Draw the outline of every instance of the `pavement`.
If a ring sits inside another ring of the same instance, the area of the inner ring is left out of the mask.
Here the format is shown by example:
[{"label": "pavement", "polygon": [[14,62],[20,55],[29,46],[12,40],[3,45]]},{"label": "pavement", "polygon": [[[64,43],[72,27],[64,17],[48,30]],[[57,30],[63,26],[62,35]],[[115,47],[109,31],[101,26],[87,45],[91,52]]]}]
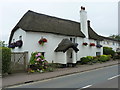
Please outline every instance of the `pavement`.
[{"label": "pavement", "polygon": [[30,74],[26,73],[20,73],[12,74],[2,78],[2,87],[6,87],[16,85],[23,84],[31,82],[39,81],[52,78],[58,77],[71,74],[76,73],[84,72],[87,71],[100,68],[114,65],[119,64],[118,61],[118,60],[113,61],[112,59],[111,61],[110,61],[103,63],[98,63],[91,65],[78,65],[77,67],[61,68],[57,70],[54,71],[54,72],[38,73],[34,73]]}]

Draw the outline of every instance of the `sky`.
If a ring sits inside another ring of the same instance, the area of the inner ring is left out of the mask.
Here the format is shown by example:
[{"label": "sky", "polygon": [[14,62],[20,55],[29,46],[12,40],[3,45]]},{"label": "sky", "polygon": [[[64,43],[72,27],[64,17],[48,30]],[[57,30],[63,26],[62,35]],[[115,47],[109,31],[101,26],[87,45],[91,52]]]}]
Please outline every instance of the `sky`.
[{"label": "sky", "polygon": [[118,34],[118,0],[81,0],[44,0],[2,0],[0,4],[0,31],[1,29],[0,36],[0,40],[5,41],[8,43],[11,31],[22,17],[28,10],[31,10],[40,13],[48,15],[57,17],[74,21],[80,22],[80,15],[79,11],[81,6],[87,7],[86,8],[88,20],[92,21],[91,22],[91,26],[94,30],[96,32],[100,35],[107,36],[114,34]]}]

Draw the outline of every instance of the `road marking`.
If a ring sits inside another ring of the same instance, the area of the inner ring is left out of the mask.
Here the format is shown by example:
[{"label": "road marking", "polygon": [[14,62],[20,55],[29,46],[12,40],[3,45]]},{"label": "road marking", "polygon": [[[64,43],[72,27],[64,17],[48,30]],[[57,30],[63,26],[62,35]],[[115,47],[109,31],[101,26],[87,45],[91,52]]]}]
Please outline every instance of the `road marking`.
[{"label": "road marking", "polygon": [[114,76],[110,78],[107,79],[110,80],[120,76],[120,75],[115,75],[117,76]]},{"label": "road marking", "polygon": [[44,82],[52,80],[61,78],[75,75],[79,74],[83,74],[88,72],[100,70],[105,68],[109,68],[117,66],[118,65],[112,65],[114,66],[102,67],[95,69],[87,71],[80,72],[73,74],[62,76],[60,76],[48,79],[39,81],[37,81],[29,83],[24,83],[20,85],[16,85],[5,87],[8,88],[16,88],[22,86],[31,85],[37,83]]},{"label": "road marking", "polygon": [[89,85],[82,87],[82,89],[87,88],[92,86],[93,85]]}]

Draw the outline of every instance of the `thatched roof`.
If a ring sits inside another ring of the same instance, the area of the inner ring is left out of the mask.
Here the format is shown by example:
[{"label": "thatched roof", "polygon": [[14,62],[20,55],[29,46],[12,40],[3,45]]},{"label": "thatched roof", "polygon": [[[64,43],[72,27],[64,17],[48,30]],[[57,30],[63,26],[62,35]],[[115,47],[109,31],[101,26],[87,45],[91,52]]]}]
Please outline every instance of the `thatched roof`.
[{"label": "thatched roof", "polygon": [[73,43],[68,39],[63,39],[59,44],[57,48],[56,47],[55,52],[65,52],[70,48],[74,48],[72,49],[76,51],[74,52],[78,52],[79,50],[77,47],[78,44],[77,43]]},{"label": "thatched roof", "polygon": [[[55,17],[42,14],[34,12],[29,10],[20,20],[17,24],[13,29],[10,36],[9,40],[9,44],[10,43],[14,33],[18,28],[20,28],[26,31],[35,32],[41,32],[50,33],[64,35],[71,36],[75,36],[84,38],[85,36],[81,31],[80,27],[80,23],[78,22],[73,21],[64,19],[62,19]],[[89,29],[89,35],[91,39],[95,39],[100,40],[102,39],[93,31],[91,27],[87,28]]]}]

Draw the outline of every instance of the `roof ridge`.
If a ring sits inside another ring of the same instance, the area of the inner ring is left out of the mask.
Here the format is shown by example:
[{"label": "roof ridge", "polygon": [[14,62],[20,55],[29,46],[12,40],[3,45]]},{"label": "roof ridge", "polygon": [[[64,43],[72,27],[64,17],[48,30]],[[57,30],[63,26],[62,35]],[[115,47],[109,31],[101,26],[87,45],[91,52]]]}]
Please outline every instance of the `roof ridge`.
[{"label": "roof ridge", "polygon": [[42,15],[53,18],[61,20],[68,21],[76,23],[79,23],[80,25],[80,22],[75,21],[68,19],[66,19],[58,17],[45,14],[36,12],[31,10],[28,10],[24,15],[30,12],[35,14]]}]

